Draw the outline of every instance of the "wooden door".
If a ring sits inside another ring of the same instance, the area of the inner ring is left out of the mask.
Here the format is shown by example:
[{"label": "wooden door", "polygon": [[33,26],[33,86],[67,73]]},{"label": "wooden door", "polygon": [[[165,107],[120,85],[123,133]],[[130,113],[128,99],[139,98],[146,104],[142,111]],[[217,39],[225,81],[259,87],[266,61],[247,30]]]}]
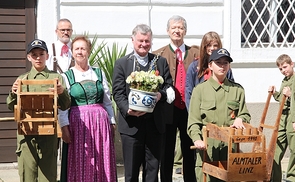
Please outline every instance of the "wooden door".
[{"label": "wooden door", "polygon": [[12,120],[6,120],[7,117],[13,117],[12,111],[8,110],[6,103],[6,99],[13,83],[18,76],[31,68],[31,64],[26,59],[26,48],[28,43],[35,38],[36,30],[36,17],[35,12],[36,4],[36,0],[2,0],[0,3],[0,162],[12,162],[16,161],[16,157],[15,153],[16,147],[16,123]]}]

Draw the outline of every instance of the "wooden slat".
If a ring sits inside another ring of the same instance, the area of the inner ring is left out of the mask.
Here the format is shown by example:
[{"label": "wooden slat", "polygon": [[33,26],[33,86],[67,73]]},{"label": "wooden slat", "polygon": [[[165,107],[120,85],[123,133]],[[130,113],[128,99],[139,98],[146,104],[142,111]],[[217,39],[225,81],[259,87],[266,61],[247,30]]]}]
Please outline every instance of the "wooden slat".
[{"label": "wooden slat", "polygon": [[3,77],[7,76],[12,77],[10,76],[14,76],[16,77],[24,73],[25,70],[23,68],[7,69],[1,69],[0,67],[0,77],[4,76]]},{"label": "wooden slat", "polygon": [[15,42],[11,41],[13,42],[0,42],[0,51],[3,50],[13,50],[11,49],[16,50],[25,50],[26,47],[25,42]]},{"label": "wooden slat", "polygon": [[[0,21],[3,25],[4,23],[7,24],[25,24],[25,16],[23,15],[17,15],[19,16],[13,15],[0,15]],[[0,11],[1,13],[1,9]]]},{"label": "wooden slat", "polygon": [[[23,85],[41,85],[39,84],[44,85],[49,85],[53,84],[52,85],[56,83],[56,80],[52,79],[47,79],[49,80],[23,80],[21,81]],[[43,94],[45,93],[43,92],[34,92],[34,95]]]},{"label": "wooden slat", "polygon": [[9,85],[7,86],[0,86],[0,94],[3,95],[4,95],[8,96],[8,92],[9,92],[11,88],[13,83],[9,83]]},{"label": "wooden slat", "polygon": [[[11,57],[9,61],[7,58],[2,58],[2,61],[0,57],[0,68],[25,68],[26,66],[26,62],[25,58],[19,59],[11,59]],[[0,51],[0,55],[1,53],[3,51]]]},{"label": "wooden slat", "polygon": [[12,129],[8,127],[12,127],[10,126],[11,124],[11,122],[15,122],[15,121],[14,117],[0,117],[0,120],[1,124],[5,124],[7,124],[2,127],[2,125],[0,127],[1,129],[0,130],[2,129],[6,129],[5,128],[6,125],[7,129]]},{"label": "wooden slat", "polygon": [[1,118],[4,117],[14,117],[14,113],[11,111],[10,111],[6,113],[0,113]]},{"label": "wooden slat", "polygon": [[0,36],[0,40],[3,41],[14,41],[16,40],[21,41],[25,41],[26,38],[24,33],[14,33],[16,34],[10,33],[1,33]]},{"label": "wooden slat", "polygon": [[[5,9],[1,8],[0,9],[0,15],[13,15],[11,16],[20,15],[25,15],[25,9],[7,9],[7,6]],[[1,0],[3,1],[0,1],[0,3],[5,2],[5,1]],[[2,6],[0,5],[0,7],[4,7]],[[6,3],[7,2],[9,1],[6,1]]]},{"label": "wooden slat", "polygon": [[12,51],[1,51],[0,59],[6,58],[10,57],[8,58],[18,59],[22,59],[26,56],[25,51],[26,50],[17,51],[19,50],[14,50]]},{"label": "wooden slat", "polygon": [[26,119],[22,119],[21,121],[26,122],[41,122],[39,121],[44,122],[54,122],[57,120],[54,118],[41,118],[43,119],[39,118],[24,118]]},{"label": "wooden slat", "polygon": [[[2,102],[1,101],[6,101],[6,99],[8,95],[8,93],[4,95],[0,95],[0,99],[0,103],[4,103]],[[1,90],[1,86],[0,88]]]},{"label": "wooden slat", "polygon": [[0,24],[0,33],[24,33],[25,31],[25,25],[21,25],[9,24]]},{"label": "wooden slat", "polygon": [[46,95],[51,95],[53,98],[54,94],[54,93],[50,91],[46,92],[20,92],[20,95],[24,95],[24,94],[28,96],[32,96],[39,95],[37,96]]},{"label": "wooden slat", "polygon": [[10,110],[8,108],[6,103],[1,103],[0,105],[0,109],[1,113],[4,112],[10,112]]},{"label": "wooden slat", "polygon": [[0,86],[3,85],[8,86],[6,85],[10,85],[10,88],[15,81],[17,77],[4,77],[2,78],[1,79]]},{"label": "wooden slat", "polygon": [[0,146],[2,150],[2,147],[9,147],[7,146],[11,147],[9,146],[15,147],[17,141],[16,136],[17,130],[12,131],[15,133],[15,138],[13,139],[4,139],[0,140]]},{"label": "wooden slat", "polygon": [[277,126],[270,125],[264,124],[260,124],[261,127],[270,129],[274,130]]},{"label": "wooden slat", "polygon": [[0,139],[8,139],[15,138],[16,132],[16,130],[2,130],[4,131],[0,131]]},{"label": "wooden slat", "polygon": [[16,143],[15,146],[7,147],[1,147],[0,154],[0,161],[3,162],[15,162],[17,161],[17,157],[15,153],[16,149]]}]

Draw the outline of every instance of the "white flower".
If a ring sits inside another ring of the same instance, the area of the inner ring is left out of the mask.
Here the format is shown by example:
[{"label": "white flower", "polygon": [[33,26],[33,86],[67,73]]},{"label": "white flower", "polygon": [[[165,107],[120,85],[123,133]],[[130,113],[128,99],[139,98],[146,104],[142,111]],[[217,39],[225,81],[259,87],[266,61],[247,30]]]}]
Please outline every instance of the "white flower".
[{"label": "white flower", "polygon": [[154,71],[154,70],[146,72],[144,71],[137,71],[133,72],[127,77],[126,82],[126,83],[130,84],[130,88],[132,88],[146,91],[151,92],[157,92],[161,84],[163,84],[164,80],[163,79],[161,75],[160,77],[158,70]]}]

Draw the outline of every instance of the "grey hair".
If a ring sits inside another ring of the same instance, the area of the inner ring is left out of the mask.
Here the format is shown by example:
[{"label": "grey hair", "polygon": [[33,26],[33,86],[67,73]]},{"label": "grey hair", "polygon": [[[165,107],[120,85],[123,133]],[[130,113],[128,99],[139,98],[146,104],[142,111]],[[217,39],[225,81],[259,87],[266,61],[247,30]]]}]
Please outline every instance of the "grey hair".
[{"label": "grey hair", "polygon": [[148,25],[144,24],[139,24],[133,29],[132,33],[132,37],[135,37],[138,32],[144,35],[148,34],[149,33],[150,33],[152,37],[152,31],[150,27]]},{"label": "grey hair", "polygon": [[72,25],[71,21],[70,20],[66,18],[64,18],[60,19],[57,23],[56,27],[58,30],[58,26],[60,22],[68,22]]},{"label": "grey hair", "polygon": [[177,15],[174,15],[168,20],[167,25],[167,32],[169,30],[170,26],[170,21],[174,21],[179,22],[177,21],[182,21],[184,29],[185,29],[186,32],[187,28],[187,23],[185,19],[181,16]]}]

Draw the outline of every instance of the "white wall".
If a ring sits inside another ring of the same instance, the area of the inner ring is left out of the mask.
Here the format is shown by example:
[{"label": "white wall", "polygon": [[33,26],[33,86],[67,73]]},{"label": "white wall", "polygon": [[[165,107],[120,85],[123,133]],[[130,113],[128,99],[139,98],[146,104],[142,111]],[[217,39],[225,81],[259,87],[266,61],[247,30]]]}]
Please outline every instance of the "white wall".
[{"label": "white wall", "polygon": [[[142,23],[149,24],[152,28],[154,35],[153,45],[152,49],[155,50],[169,43],[169,39],[166,32],[167,20],[173,15],[177,14],[182,16],[187,20],[188,28],[187,34],[185,38],[185,43],[189,45],[199,45],[204,34],[209,31],[215,31],[220,34],[224,47],[228,49],[234,60],[233,72],[236,81],[242,85],[246,91],[246,101],[251,103],[261,102],[265,102],[267,95],[267,89],[269,85],[275,85],[279,88],[282,78],[281,74],[275,65],[275,59],[283,52],[292,55],[294,51],[289,49],[240,49],[240,43],[241,35],[240,26],[241,14],[240,9],[241,5],[241,1],[235,0],[139,0],[130,0],[126,1],[116,0],[59,0],[43,1],[39,0],[38,3],[37,29],[38,37],[44,40],[50,45],[56,38],[54,30],[55,30],[57,20],[61,18],[67,18],[71,20],[73,24],[74,34],[81,34],[88,31],[90,37],[97,33],[101,41],[104,40],[110,44],[117,42],[121,46],[128,44],[128,52],[132,51],[130,35],[136,24]],[[256,68],[256,63],[274,63],[273,67],[261,68]]]}]

